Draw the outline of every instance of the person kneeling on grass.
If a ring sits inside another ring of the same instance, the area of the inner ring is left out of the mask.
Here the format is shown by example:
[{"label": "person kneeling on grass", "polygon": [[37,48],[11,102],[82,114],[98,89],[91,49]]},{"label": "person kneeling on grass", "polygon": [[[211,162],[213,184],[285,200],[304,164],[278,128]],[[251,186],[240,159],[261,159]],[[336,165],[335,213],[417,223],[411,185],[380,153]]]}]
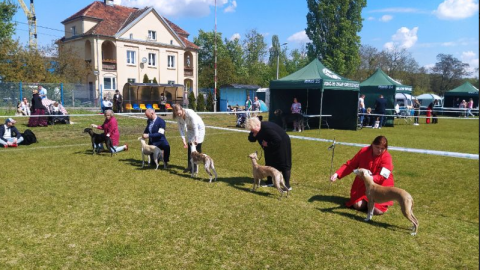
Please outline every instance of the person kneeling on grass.
[{"label": "person kneeling on grass", "polygon": [[[363,148],[350,160],[343,165],[331,176],[330,180],[333,182],[339,179],[346,177],[356,169],[363,168],[371,171],[375,183],[382,186],[394,186],[393,165],[391,156],[387,150],[388,146],[387,138],[383,136],[379,136],[374,139],[371,145]],[[357,210],[367,210],[367,203],[366,188],[363,180],[358,176],[356,176],[351,189],[350,196],[350,200],[346,202],[346,206],[355,208]],[[393,200],[385,203],[375,203],[374,210],[374,215],[380,215],[386,212],[389,206],[393,205]]]},{"label": "person kneeling on grass", "polygon": [[[117,153],[125,150],[126,151],[128,150],[128,146],[127,144],[120,146],[119,145],[119,140],[120,136],[118,128],[118,124],[113,112],[111,109],[105,111],[104,116],[105,116],[105,120],[103,124],[99,126],[92,124],[90,125],[94,128],[96,128],[104,131],[104,134],[111,139],[113,147],[114,147],[116,151],[115,152]],[[100,147],[100,149],[103,149],[103,144],[101,144],[97,147]]]},{"label": "person kneeling on grass", "polygon": [[5,122],[5,124],[0,126],[0,144],[2,144],[4,148],[13,147],[17,147],[17,145],[21,143],[24,139],[21,135],[21,134],[18,130],[14,125],[16,122],[15,120],[11,118],[7,118]]}]

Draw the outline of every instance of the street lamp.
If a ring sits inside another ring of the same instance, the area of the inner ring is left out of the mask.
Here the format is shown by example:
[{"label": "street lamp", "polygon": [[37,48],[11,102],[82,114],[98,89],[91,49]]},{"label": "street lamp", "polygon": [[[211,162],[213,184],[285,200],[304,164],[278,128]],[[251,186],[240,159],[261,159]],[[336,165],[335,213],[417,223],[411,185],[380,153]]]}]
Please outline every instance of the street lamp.
[{"label": "street lamp", "polygon": [[279,75],[279,58],[281,47],[288,44],[289,43],[284,43],[282,44],[281,44],[277,50],[277,67],[276,78],[278,81]]}]

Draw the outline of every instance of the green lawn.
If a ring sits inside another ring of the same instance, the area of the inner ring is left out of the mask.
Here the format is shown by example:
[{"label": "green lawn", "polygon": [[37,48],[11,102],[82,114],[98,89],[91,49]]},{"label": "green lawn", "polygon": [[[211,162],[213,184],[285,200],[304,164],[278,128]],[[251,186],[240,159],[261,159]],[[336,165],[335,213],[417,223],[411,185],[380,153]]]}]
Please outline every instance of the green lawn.
[{"label": "green lawn", "polygon": [[[391,151],[394,163],[395,185],[412,193],[415,201],[414,212],[420,223],[418,236],[410,236],[410,224],[401,213],[397,203],[386,214],[364,223],[365,214],[344,207],[354,177],[350,176],[333,184],[329,182],[331,152],[327,150],[329,143],[292,139],[293,157],[292,184],[293,190],[287,199],[278,200],[278,192],[273,188],[260,188],[254,193],[249,191],[253,182],[248,154],[260,149],[258,144],[248,142],[246,133],[208,128],[203,150],[214,159],[219,178],[215,184],[209,184],[206,172],[200,170],[199,181],[182,172],[186,164],[186,151],[182,146],[176,124],[168,123],[167,134],[172,150],[170,170],[141,169],[140,136],[145,126],[145,119],[118,116],[122,141],[129,144],[130,150],[111,157],[108,153],[92,156],[89,136],[81,132],[92,123],[103,123],[103,115],[87,117],[72,117],[73,125],[60,125],[33,129],[40,143],[1,150],[2,170],[0,195],[0,269],[349,269],[478,269],[479,253],[479,160],[473,160]],[[478,121],[441,119],[438,125],[400,125],[390,128],[350,131],[323,129],[290,134],[349,142],[368,144],[379,134],[387,136],[390,146],[395,146],[478,154],[479,144]],[[202,115],[207,125],[234,128],[236,118],[232,115]],[[338,145],[335,151],[334,169],[358,152],[358,147]],[[18,119],[17,128],[25,130],[26,119]]]}]

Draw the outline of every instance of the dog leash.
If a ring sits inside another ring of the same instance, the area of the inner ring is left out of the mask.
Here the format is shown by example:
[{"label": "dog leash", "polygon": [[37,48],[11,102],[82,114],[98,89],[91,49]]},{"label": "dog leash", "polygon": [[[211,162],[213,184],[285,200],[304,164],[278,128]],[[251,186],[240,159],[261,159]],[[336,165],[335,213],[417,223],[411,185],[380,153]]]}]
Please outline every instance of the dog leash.
[{"label": "dog leash", "polygon": [[[328,150],[331,150],[332,152],[331,162],[330,171],[329,177],[331,177],[332,173],[334,157],[335,147],[336,143],[335,136],[333,142],[331,146],[329,146]],[[330,181],[330,191],[332,188],[332,181]]]}]

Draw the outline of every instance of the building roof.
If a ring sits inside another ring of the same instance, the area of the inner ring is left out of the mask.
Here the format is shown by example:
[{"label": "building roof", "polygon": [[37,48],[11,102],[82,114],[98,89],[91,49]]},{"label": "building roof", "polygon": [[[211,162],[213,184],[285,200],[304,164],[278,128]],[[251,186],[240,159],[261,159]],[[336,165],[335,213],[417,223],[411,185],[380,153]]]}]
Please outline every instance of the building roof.
[{"label": "building roof", "polygon": [[[117,5],[107,5],[99,1],[95,1],[63,21],[62,24],[64,24],[77,19],[86,18],[99,21],[96,26],[89,30],[83,35],[93,35],[110,36],[112,37],[150,9],[149,6],[141,9],[128,7]],[[189,33],[184,30],[169,20],[163,17],[163,18],[186,46],[193,49],[197,49],[200,48],[188,40]],[[65,41],[65,38],[61,39]]]}]

